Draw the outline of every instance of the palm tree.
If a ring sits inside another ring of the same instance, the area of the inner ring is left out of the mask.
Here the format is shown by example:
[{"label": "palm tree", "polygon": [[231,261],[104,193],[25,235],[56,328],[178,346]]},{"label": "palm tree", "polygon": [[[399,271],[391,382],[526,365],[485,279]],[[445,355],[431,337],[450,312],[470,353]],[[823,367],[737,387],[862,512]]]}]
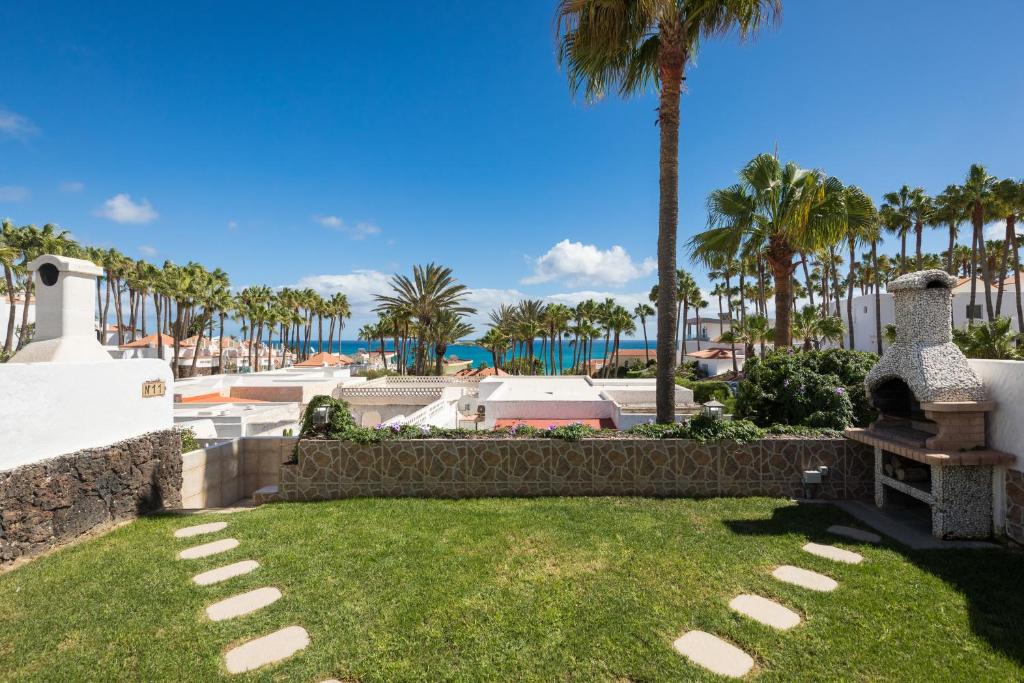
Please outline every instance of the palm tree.
[{"label": "palm tree", "polygon": [[836,242],[841,236],[849,217],[842,183],[817,171],[801,169],[793,163],[783,164],[771,154],[761,154],[750,161],[740,173],[740,183],[725,189],[713,191],[708,197],[709,229],[696,235],[690,242],[691,253],[699,260],[707,261],[721,255],[742,252],[764,255],[773,273],[776,323],[774,330],[776,349],[790,346],[792,337],[792,275],[797,264],[792,260],[799,252],[811,252]]},{"label": "palm tree", "polygon": [[922,248],[923,226],[932,222],[932,215],[935,209],[934,203],[931,197],[926,194],[923,188],[918,187],[911,191],[910,200],[908,207],[908,217],[913,226],[915,233],[915,266],[919,271],[922,267]]},{"label": "palm tree", "polygon": [[935,199],[934,210],[931,215],[931,224],[935,226],[946,226],[948,230],[948,248],[946,254],[946,271],[955,275],[954,264],[954,253],[960,225],[967,219],[966,207],[959,187],[955,185],[949,185]]},{"label": "palm tree", "polygon": [[982,277],[985,296],[987,318],[990,322],[995,317],[991,299],[991,278],[986,253],[984,234],[984,226],[986,219],[986,214],[992,210],[994,198],[993,193],[997,180],[988,174],[984,166],[973,164],[970,168],[964,184],[961,189],[965,203],[968,208],[973,228],[973,248],[976,249],[972,257],[970,309],[969,314],[969,324],[973,324],[974,309],[976,297],[977,265],[980,259],[982,267]]},{"label": "palm tree", "polygon": [[1011,253],[1013,262],[1017,308],[1018,330],[1024,333],[1024,318],[1021,313],[1020,271],[1016,229],[1017,218],[1024,213],[1024,183],[1011,179],[1005,179],[997,183],[994,188],[994,196],[996,208],[1006,221],[1005,240],[1002,251],[1003,255],[999,271],[995,312],[996,317],[1000,317],[1005,284]]},{"label": "palm tree", "polygon": [[908,185],[903,185],[898,191],[886,193],[883,198],[884,203],[890,207],[890,222],[886,227],[900,237],[901,246],[900,253],[901,262],[900,273],[908,272],[907,265],[907,253],[906,242],[907,236],[913,224],[913,220],[911,216],[911,207],[914,192]]},{"label": "palm tree", "polygon": [[681,89],[688,63],[695,58],[700,41],[734,32],[744,39],[775,19],[781,13],[781,0],[651,0],[643,3],[632,0],[558,0],[556,23],[559,39],[558,60],[566,69],[571,90],[575,93],[583,89],[588,100],[598,100],[612,87],[625,97],[639,93],[654,85],[659,93],[660,181],[658,256],[660,295],[658,303],[657,384],[657,422],[671,423],[675,420],[674,393],[674,351],[667,342],[673,337],[675,318],[676,237],[678,226],[678,162]]},{"label": "palm tree", "polygon": [[14,348],[13,343],[16,319],[14,272],[16,267],[15,263],[20,252],[16,242],[15,229],[10,220],[4,219],[0,228],[0,263],[3,267],[6,289],[10,302],[8,313],[8,319],[6,335],[3,350],[4,359],[12,354]]},{"label": "palm tree", "polygon": [[640,320],[643,331],[645,348],[645,363],[649,364],[650,360],[649,353],[649,346],[646,325],[646,319],[655,314],[655,310],[647,304],[643,303],[639,303],[633,310],[633,314]]},{"label": "palm tree", "polygon": [[1019,349],[1020,335],[1012,332],[1010,318],[1000,317],[983,324],[971,326],[966,329],[954,328],[953,333],[954,340],[967,357],[974,358],[1015,360],[1021,357]]},{"label": "palm tree", "polygon": [[450,268],[431,263],[426,266],[414,266],[412,277],[396,275],[391,278],[392,294],[375,296],[378,311],[387,311],[395,308],[404,310],[415,323],[417,332],[414,367],[414,374],[424,374],[430,332],[434,321],[441,312],[446,310],[458,315],[474,314],[475,309],[464,304],[464,300],[468,294],[467,288],[455,279]]},{"label": "palm tree", "polygon": [[853,295],[855,282],[856,250],[861,244],[877,242],[879,227],[878,216],[872,201],[864,191],[855,186],[844,187],[845,235],[849,251],[849,267],[847,287],[847,316],[849,336],[849,349],[856,349],[853,319]]},{"label": "palm tree", "polygon": [[434,347],[435,365],[435,374],[439,376],[443,374],[444,355],[448,345],[468,336],[473,333],[473,327],[465,322],[461,316],[449,309],[440,311],[432,327],[432,342]]}]

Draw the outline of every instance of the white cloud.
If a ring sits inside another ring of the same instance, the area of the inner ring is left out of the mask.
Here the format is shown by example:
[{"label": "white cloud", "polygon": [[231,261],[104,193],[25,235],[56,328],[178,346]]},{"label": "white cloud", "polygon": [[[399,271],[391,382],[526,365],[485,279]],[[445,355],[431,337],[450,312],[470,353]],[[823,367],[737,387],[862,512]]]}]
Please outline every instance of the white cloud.
[{"label": "white cloud", "polygon": [[380,234],[381,230],[377,225],[366,222],[358,222],[355,226],[351,226],[346,223],[339,217],[335,215],[315,215],[313,218],[314,222],[333,230],[347,234],[352,240],[362,240],[369,236]]},{"label": "white cloud", "polygon": [[96,211],[96,215],[108,218],[118,223],[127,224],[145,224],[158,218],[158,214],[147,199],[135,203],[127,193],[120,193],[106,200],[102,208]]},{"label": "white cloud", "polygon": [[80,181],[65,181],[60,184],[59,188],[61,192],[68,193],[75,193],[82,192],[85,188],[85,184]]},{"label": "white cloud", "polygon": [[593,245],[563,239],[533,263],[533,275],[523,278],[521,282],[528,285],[561,280],[574,287],[588,285],[620,286],[631,280],[652,274],[657,268],[656,260],[648,258],[639,263],[635,262],[621,246],[615,245],[604,251]]},{"label": "white cloud", "polygon": [[237,229],[238,225],[237,221],[233,220],[228,220],[227,225],[228,230],[233,230]]},{"label": "white cloud", "polygon": [[1006,222],[1005,219],[991,224],[985,228],[984,234],[986,240],[1001,240],[1005,239],[1006,233]]},{"label": "white cloud", "polygon": [[338,292],[345,294],[348,299],[354,318],[358,315],[367,319],[372,318],[371,312],[376,305],[374,295],[389,292],[390,288],[389,281],[392,275],[371,269],[359,269],[346,274],[327,274],[306,276],[291,286],[298,289],[311,288],[326,297]]},{"label": "white cloud", "polygon": [[8,186],[0,186],[0,202],[19,202],[27,199],[30,195],[28,188],[21,186],[16,186],[10,185]]},{"label": "white cloud", "polygon": [[142,254],[146,256],[153,256],[157,254],[158,250],[152,246],[146,245],[142,245],[138,247],[138,251]]},{"label": "white cloud", "polygon": [[0,135],[4,135],[21,140],[37,133],[38,129],[33,123],[23,116],[2,108],[0,108]]}]

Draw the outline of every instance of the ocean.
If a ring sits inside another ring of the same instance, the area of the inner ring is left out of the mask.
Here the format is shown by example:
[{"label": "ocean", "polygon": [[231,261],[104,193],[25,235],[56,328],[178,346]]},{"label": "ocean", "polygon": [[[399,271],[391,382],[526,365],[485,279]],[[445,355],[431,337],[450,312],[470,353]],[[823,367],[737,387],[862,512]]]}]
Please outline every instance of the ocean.
[{"label": "ocean", "polygon": [[[449,357],[454,355],[463,360],[471,360],[474,368],[480,367],[480,363],[485,363],[490,367],[493,363],[491,353],[486,349],[479,346],[468,344],[454,344],[448,346],[445,355]],[[330,352],[351,355],[362,349],[368,349],[369,345],[364,341],[344,340],[340,342],[335,341]],[[566,341],[563,345],[563,365],[566,369],[571,366],[573,354],[573,347]],[[644,349],[644,344],[643,340],[620,340],[620,349]],[[596,359],[602,357],[605,349],[604,340],[594,341],[592,357]],[[534,341],[535,354],[540,358],[541,341]],[[389,339],[385,346],[386,350],[393,350],[394,346]],[[654,346],[653,341],[650,345],[652,358],[654,353]],[[315,350],[316,344],[315,338],[312,343]],[[275,340],[275,347],[280,344]],[[543,359],[547,365],[547,359]]]}]

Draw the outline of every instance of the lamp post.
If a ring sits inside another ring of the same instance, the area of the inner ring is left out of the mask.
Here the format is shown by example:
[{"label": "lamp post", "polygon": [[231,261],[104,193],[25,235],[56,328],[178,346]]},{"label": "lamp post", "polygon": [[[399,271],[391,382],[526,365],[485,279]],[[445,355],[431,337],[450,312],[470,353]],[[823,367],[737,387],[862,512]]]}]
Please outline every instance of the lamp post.
[{"label": "lamp post", "polygon": [[312,421],[315,426],[325,426],[329,423],[330,409],[329,405],[320,405],[315,409],[312,417]]},{"label": "lamp post", "polygon": [[721,420],[724,416],[725,405],[717,400],[713,399],[712,400],[703,404],[703,413],[715,420]]}]

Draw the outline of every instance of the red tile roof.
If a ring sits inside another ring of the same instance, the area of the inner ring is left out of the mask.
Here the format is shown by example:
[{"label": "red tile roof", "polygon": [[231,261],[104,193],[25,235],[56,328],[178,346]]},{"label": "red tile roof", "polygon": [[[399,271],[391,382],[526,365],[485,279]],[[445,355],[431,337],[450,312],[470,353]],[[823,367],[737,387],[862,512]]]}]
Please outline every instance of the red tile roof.
[{"label": "red tile roof", "polygon": [[354,362],[351,358],[342,354],[333,354],[325,352],[320,352],[311,356],[306,360],[295,364],[295,367],[336,367],[350,365]]},{"label": "red tile roof", "polygon": [[496,369],[492,367],[487,367],[489,368],[477,369],[466,368],[455,373],[455,376],[462,377],[474,377],[497,376],[508,376],[508,373],[500,369]]},{"label": "red tile roof", "polygon": [[713,349],[706,349],[690,352],[686,354],[686,357],[690,357],[702,359],[714,359],[718,360],[725,359],[731,360],[733,356],[731,349],[711,348]]},{"label": "red tile roof", "polygon": [[[126,344],[120,345],[120,348],[156,348],[158,335],[155,333]],[[170,347],[174,345],[174,338],[168,335],[160,334],[159,337],[162,345]]]},{"label": "red tile roof", "polygon": [[268,401],[219,395],[221,394],[214,392],[212,393],[202,394],[183,398],[180,402],[184,404],[201,403],[222,403],[245,404],[258,404],[265,403]]}]

